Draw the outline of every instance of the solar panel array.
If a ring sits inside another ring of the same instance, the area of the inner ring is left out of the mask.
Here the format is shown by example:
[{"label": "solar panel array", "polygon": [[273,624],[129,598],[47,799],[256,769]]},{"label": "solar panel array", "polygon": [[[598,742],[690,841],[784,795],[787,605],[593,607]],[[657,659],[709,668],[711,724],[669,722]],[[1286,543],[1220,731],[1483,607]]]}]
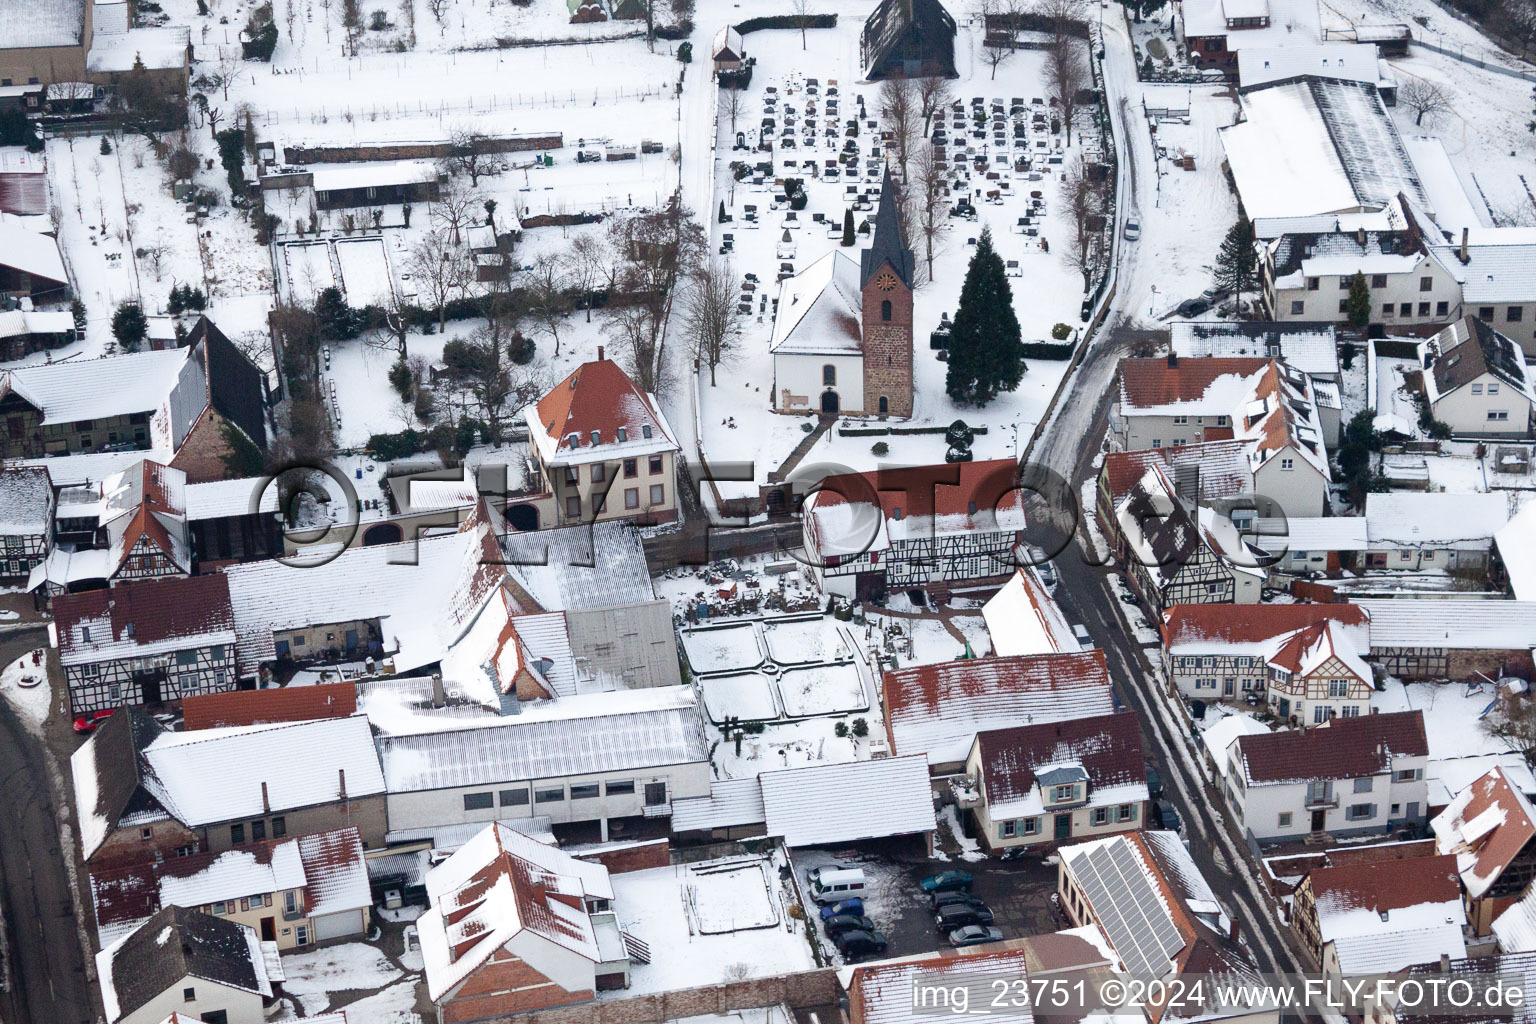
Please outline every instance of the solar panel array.
[{"label": "solar panel array", "polygon": [[1100,845],[1074,860],[1072,869],[1115,950],[1130,974],[1161,977],[1167,973],[1171,959],[1184,947],[1185,943],[1147,874],[1125,840]]}]

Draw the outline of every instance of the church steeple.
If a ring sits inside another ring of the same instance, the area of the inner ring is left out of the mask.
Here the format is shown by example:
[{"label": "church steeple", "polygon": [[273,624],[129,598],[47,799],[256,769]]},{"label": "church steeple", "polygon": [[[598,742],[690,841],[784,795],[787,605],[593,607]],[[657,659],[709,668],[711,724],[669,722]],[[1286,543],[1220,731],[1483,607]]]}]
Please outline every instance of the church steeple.
[{"label": "church steeple", "polygon": [[861,253],[861,288],[868,285],[869,281],[882,266],[888,264],[901,282],[909,289],[913,287],[914,255],[906,246],[902,233],[894,186],[888,165],[884,173],[871,247]]}]

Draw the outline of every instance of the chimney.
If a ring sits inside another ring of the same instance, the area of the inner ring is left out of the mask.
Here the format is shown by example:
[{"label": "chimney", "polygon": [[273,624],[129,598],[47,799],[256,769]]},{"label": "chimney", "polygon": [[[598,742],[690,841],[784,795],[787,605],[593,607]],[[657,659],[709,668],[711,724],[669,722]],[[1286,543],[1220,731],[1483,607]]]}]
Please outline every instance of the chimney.
[{"label": "chimney", "polygon": [[431,676],[432,688],[432,693],[431,700],[433,708],[443,708],[446,704],[446,694],[441,674],[435,673]]},{"label": "chimney", "polygon": [[1365,228],[1362,226],[1357,227],[1357,242],[1363,249],[1367,242],[1367,237]]},{"label": "chimney", "polygon": [[263,814],[269,814],[271,809],[269,798],[268,785],[266,781],[262,781],[260,785],[261,787],[261,793],[263,810]]},{"label": "chimney", "polygon": [[339,780],[339,794],[341,801],[345,802],[347,798],[347,793],[345,773],[345,768],[338,768]]},{"label": "chimney", "polygon": [[603,361],[605,357],[605,350],[603,345],[599,345],[597,352],[597,361]]},{"label": "chimney", "polygon": [[1241,942],[1239,926],[1237,921],[1234,919],[1229,922],[1229,939],[1235,944]]},{"label": "chimney", "polygon": [[1450,967],[1450,955],[1447,953],[1441,953],[1439,963],[1439,969],[1441,973],[1449,973]]},{"label": "chimney", "polygon": [[1464,225],[1458,255],[1460,262],[1465,265],[1469,262],[1469,228]]},{"label": "chimney", "polygon": [[1170,350],[1167,357],[1167,366],[1171,369],[1177,368],[1178,364],[1177,352]]}]

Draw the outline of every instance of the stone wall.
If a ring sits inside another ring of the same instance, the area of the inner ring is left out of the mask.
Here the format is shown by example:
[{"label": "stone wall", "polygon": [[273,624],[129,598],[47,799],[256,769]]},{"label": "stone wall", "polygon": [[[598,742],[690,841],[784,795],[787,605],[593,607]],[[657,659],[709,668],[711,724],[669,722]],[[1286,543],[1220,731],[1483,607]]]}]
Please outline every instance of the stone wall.
[{"label": "stone wall", "polygon": [[602,864],[613,874],[669,866],[671,862],[669,841],[663,838],[651,842],[641,843],[619,849],[608,850],[582,854],[579,859]]},{"label": "stone wall", "polygon": [[792,1007],[826,1006],[837,1003],[839,992],[835,969],[825,968],[816,970],[601,1002],[592,1002],[497,1018],[492,1024],[657,1024],[674,1019],[782,1004]]},{"label": "stone wall", "polygon": [[[452,148],[448,141],[404,142],[374,145],[311,146],[296,145],[283,147],[284,163],[297,164],[379,161],[411,159],[439,159],[449,155]],[[554,132],[486,138],[483,143],[486,152],[500,153],[555,149],[563,148],[563,133]]]}]

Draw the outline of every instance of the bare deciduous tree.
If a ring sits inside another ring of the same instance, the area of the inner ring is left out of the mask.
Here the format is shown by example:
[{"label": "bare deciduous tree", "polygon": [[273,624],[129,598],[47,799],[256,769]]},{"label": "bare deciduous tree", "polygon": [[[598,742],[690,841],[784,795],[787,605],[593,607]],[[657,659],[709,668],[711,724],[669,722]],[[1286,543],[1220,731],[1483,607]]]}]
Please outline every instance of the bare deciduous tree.
[{"label": "bare deciduous tree", "polygon": [[734,353],[736,335],[735,326],[738,301],[735,274],[729,261],[713,257],[703,261],[687,282],[682,311],[682,325],[692,344],[692,351],[695,361],[710,368],[710,385],[715,387],[717,367],[729,361]]},{"label": "bare deciduous tree", "polygon": [[449,141],[450,151],[446,161],[454,168],[469,175],[471,187],[478,187],[478,180],[480,176],[491,172],[494,167],[494,155],[491,150],[491,140],[487,135],[471,126],[459,125],[450,130]]},{"label": "bare deciduous tree", "polygon": [[559,330],[571,307],[567,294],[566,261],[554,254],[546,253],[536,258],[524,279],[528,315],[540,331],[549,335],[554,343],[553,355],[558,356],[560,349]]},{"label": "bare deciduous tree", "polygon": [[1088,75],[1080,41],[1059,31],[1053,36],[1045,63],[1045,75],[1061,114],[1067,145],[1071,144],[1073,123],[1076,112],[1078,94],[1088,85]]},{"label": "bare deciduous tree", "polygon": [[802,40],[802,50],[807,49],[806,36],[810,15],[810,0],[789,0],[789,7],[801,32]]},{"label": "bare deciduous tree", "polygon": [[431,215],[435,223],[447,228],[450,232],[452,244],[457,245],[461,242],[461,230],[473,224],[480,210],[484,209],[484,198],[472,184],[450,174],[447,181],[439,186],[438,196],[431,208]]},{"label": "bare deciduous tree", "polygon": [[1064,258],[1068,265],[1082,274],[1086,291],[1099,267],[1102,248],[1101,239],[1105,189],[1088,174],[1083,159],[1079,156],[1073,159],[1063,173],[1061,190],[1071,232]]},{"label": "bare deciduous tree", "polygon": [[1536,0],[1503,0],[1496,7],[1492,25],[1496,30],[1520,45],[1522,55],[1528,52],[1532,44],[1536,42]]},{"label": "bare deciduous tree", "polygon": [[922,122],[922,130],[925,135],[932,130],[934,117],[954,100],[954,94],[950,82],[944,78],[935,76],[918,79],[918,104]]},{"label": "bare deciduous tree", "polygon": [[425,0],[430,12],[439,25],[441,31],[443,27],[448,6],[449,0]]},{"label": "bare deciduous tree", "polygon": [[1398,103],[1415,113],[1415,125],[1422,125],[1427,116],[1432,122],[1441,114],[1450,110],[1449,100],[1439,86],[1420,78],[1410,78],[1399,85],[1397,92]]},{"label": "bare deciduous tree", "polygon": [[610,263],[610,253],[602,236],[595,234],[583,234],[574,240],[564,258],[566,265],[566,274],[571,286],[577,294],[577,301],[585,310],[585,321],[590,324],[593,303],[593,293],[601,283],[607,279],[607,269]]},{"label": "bare deciduous tree", "polygon": [[741,91],[734,88],[727,88],[721,105],[729,118],[731,133],[735,133],[739,116],[744,112],[745,102]]},{"label": "bare deciduous tree", "polygon": [[673,378],[666,348],[665,331],[679,281],[689,268],[700,264],[708,253],[707,236],[692,216],[674,197],[663,209],[633,214],[610,222],[609,241],[616,255],[616,280],[626,293],[624,303],[606,309],[606,328],[618,339],[636,383],[647,392],[660,393]]},{"label": "bare deciduous tree", "polygon": [[540,371],[533,365],[519,366],[511,361],[505,333],[489,325],[478,328],[466,337],[448,342],[444,347],[443,360],[448,385],[473,399],[485,423],[493,445],[500,443],[502,419],[536,399],[543,391]]},{"label": "bare deciduous tree", "polygon": [[902,76],[885,79],[880,85],[877,101],[883,130],[889,133],[891,147],[895,152],[904,179],[912,147],[920,135],[921,121],[918,85],[912,80]]},{"label": "bare deciduous tree", "polygon": [[468,261],[464,252],[444,228],[437,228],[427,231],[411,250],[406,264],[418,284],[432,301],[438,312],[439,334],[443,331],[446,321],[446,306],[449,300],[466,285],[471,276]]},{"label": "bare deciduous tree", "polygon": [[913,170],[908,189],[917,203],[914,220],[917,231],[923,239],[925,260],[929,279],[933,278],[933,264],[937,250],[937,240],[947,221],[946,208],[947,189],[944,169],[936,158],[932,146],[922,145],[913,161]]}]

